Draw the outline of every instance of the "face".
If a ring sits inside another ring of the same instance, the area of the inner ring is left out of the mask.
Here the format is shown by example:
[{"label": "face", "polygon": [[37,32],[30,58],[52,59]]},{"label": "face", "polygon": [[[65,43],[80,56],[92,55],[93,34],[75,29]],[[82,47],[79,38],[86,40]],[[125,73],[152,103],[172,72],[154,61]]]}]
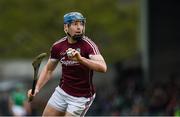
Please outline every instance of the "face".
[{"label": "face", "polygon": [[72,36],[82,34],[84,29],[84,23],[81,21],[74,21],[76,22],[72,22],[69,26],[67,25],[64,26],[64,28],[67,32],[68,30],[68,33]]}]

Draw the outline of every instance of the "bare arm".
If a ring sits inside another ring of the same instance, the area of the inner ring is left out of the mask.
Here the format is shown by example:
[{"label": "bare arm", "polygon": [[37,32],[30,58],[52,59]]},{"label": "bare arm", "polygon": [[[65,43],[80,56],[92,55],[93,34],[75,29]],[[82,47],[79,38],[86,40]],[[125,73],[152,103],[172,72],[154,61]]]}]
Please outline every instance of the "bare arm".
[{"label": "bare arm", "polygon": [[36,86],[36,89],[39,90],[43,87],[52,76],[52,74],[57,65],[58,62],[57,61],[53,61],[49,59],[47,63],[41,72]]},{"label": "bare arm", "polygon": [[[52,74],[58,63],[57,61],[53,61],[49,59],[47,63],[41,72],[38,80],[36,85],[35,92],[33,96],[35,96],[39,91],[47,82],[52,76]],[[28,97],[32,96],[31,91],[32,91],[31,88],[28,92]]]},{"label": "bare arm", "polygon": [[90,59],[84,58],[86,57],[81,57],[81,59],[79,61],[80,63],[88,67],[93,70],[100,72],[106,72],[107,71],[107,67],[103,57],[100,55],[92,55],[91,54]]}]

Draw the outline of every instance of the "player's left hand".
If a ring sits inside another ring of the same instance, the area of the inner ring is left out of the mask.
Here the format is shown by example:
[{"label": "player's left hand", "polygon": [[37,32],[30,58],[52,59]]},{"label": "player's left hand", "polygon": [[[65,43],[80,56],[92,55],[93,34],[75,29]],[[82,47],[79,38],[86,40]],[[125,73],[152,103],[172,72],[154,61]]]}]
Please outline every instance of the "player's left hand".
[{"label": "player's left hand", "polygon": [[65,52],[67,52],[67,56],[72,60],[79,61],[81,60],[81,56],[79,52],[77,50],[70,48]]}]

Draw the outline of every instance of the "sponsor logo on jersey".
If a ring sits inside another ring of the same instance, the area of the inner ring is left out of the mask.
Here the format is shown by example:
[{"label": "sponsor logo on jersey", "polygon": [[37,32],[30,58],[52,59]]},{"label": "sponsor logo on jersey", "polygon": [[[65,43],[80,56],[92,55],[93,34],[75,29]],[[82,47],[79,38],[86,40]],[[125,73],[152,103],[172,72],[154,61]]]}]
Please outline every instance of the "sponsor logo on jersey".
[{"label": "sponsor logo on jersey", "polygon": [[62,57],[60,61],[62,65],[71,66],[73,66],[80,65],[78,61],[71,60],[67,59],[66,60],[64,56],[63,59]]}]

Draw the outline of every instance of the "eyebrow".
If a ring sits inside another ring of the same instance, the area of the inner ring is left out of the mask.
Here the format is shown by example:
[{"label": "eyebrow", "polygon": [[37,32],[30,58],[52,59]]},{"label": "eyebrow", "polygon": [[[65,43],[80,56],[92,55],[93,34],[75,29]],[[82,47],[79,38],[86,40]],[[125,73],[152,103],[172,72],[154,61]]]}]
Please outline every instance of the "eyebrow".
[{"label": "eyebrow", "polygon": [[75,23],[75,24],[79,22],[79,23],[84,24],[84,22],[82,21],[75,21],[71,23]]}]

